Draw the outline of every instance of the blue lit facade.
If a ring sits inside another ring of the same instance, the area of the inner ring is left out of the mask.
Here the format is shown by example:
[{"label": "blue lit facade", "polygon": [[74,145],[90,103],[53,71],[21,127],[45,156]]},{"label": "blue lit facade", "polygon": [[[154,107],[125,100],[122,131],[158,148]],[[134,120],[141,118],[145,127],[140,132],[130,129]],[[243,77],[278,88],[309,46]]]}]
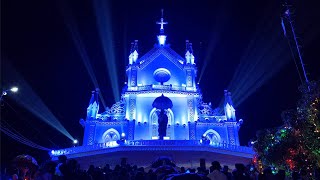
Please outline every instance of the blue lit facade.
[{"label": "blue lit facade", "polygon": [[[113,105],[111,108],[104,112],[99,113],[98,92],[94,91],[91,98],[87,112],[87,116],[86,120],[80,120],[85,130],[83,145],[90,145],[112,141],[120,140],[120,136],[123,132],[126,140],[158,140],[158,124],[157,109],[152,107],[153,100],[162,95],[169,97],[173,104],[172,108],[166,110],[168,120],[166,140],[200,140],[205,136],[214,144],[224,143],[239,146],[238,130],[240,124],[236,118],[230,92],[225,91],[224,113],[220,114],[219,108],[212,108],[210,103],[206,103],[202,101],[202,95],[199,87],[196,82],[197,72],[197,67],[195,63],[195,58],[193,54],[192,43],[186,40],[186,52],[184,57],[180,56],[159,38],[159,43],[143,56],[139,57],[138,46],[137,40],[132,43],[126,70],[127,77],[127,81],[122,93],[121,100]],[[166,37],[161,30],[160,36]]]},{"label": "blue lit facade", "polygon": [[[130,163],[146,167],[156,156],[163,155],[173,157],[178,165],[189,167],[195,167],[200,158],[208,159],[207,163],[211,162],[214,158],[224,164],[232,167],[235,162],[248,163],[254,154],[252,148],[240,146],[238,133],[242,120],[237,120],[230,92],[224,90],[224,106],[219,108],[213,108],[211,104],[203,102],[200,88],[197,83],[197,72],[196,59],[193,54],[192,43],[186,40],[186,48],[184,56],[180,56],[166,43],[167,37],[164,33],[163,25],[168,24],[162,20],[156,24],[161,25],[158,43],[148,52],[142,56],[139,55],[138,44],[137,40],[131,43],[131,48],[126,69],[127,80],[123,88],[120,101],[103,111],[99,107],[99,90],[93,90],[87,111],[87,118],[79,120],[84,129],[84,136],[82,146],[50,151],[53,160],[62,154],[66,155],[70,158],[76,158],[83,167],[87,167],[91,164],[103,165],[107,162],[111,164],[119,164],[121,158],[127,158]],[[160,110],[153,107],[152,105],[156,98],[163,95],[172,101],[172,108],[164,109],[168,119],[166,130],[166,136],[159,140],[158,125],[158,114]]]}]

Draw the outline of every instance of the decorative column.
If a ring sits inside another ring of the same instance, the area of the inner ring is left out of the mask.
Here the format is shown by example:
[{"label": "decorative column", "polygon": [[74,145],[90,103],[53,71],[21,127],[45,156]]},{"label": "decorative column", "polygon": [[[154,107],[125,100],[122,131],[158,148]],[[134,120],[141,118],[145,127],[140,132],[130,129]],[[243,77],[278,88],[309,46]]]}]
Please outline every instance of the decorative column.
[{"label": "decorative column", "polygon": [[196,140],[196,123],[194,122],[190,122],[188,123],[189,127],[189,140]]},{"label": "decorative column", "polygon": [[187,99],[188,113],[188,122],[194,122],[194,116],[195,112],[194,105],[194,100],[193,96],[189,95],[188,95]]},{"label": "decorative column", "polygon": [[128,140],[134,140],[134,135],[135,125],[135,121],[129,121],[128,124]]},{"label": "decorative column", "polygon": [[85,127],[85,131],[84,136],[83,145],[93,145],[94,143],[95,130],[96,126],[95,124],[87,123]]},{"label": "decorative column", "polygon": [[134,66],[132,66],[131,69],[130,77],[129,82],[130,80],[129,84],[132,88],[133,87],[137,86],[137,68]]},{"label": "decorative column", "polygon": [[137,119],[136,118],[136,97],[129,97],[129,120]]},{"label": "decorative column", "polygon": [[234,127],[229,125],[227,126],[228,136],[228,143],[231,145],[236,145],[236,139],[235,138]]}]

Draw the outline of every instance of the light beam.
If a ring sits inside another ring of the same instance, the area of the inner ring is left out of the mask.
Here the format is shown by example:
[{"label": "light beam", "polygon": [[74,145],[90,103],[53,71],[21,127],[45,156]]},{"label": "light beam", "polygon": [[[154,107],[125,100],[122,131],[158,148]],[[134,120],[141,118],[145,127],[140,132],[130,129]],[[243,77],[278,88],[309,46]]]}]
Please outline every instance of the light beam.
[{"label": "light beam", "polygon": [[94,2],[93,3],[96,16],[97,26],[99,32],[103,50],[105,57],[104,57],[107,67],[108,73],[112,88],[113,94],[115,101],[116,102],[120,100],[119,90],[117,69],[114,52],[113,45],[112,25],[111,18],[111,10],[108,3],[110,3],[110,2],[102,0],[93,0]]},{"label": "light beam", "polygon": [[14,79],[18,83],[21,88],[20,89],[20,93],[18,93],[14,96],[11,97],[19,104],[28,110],[37,117],[41,120],[57,130],[61,133],[65,135],[67,137],[72,140],[74,140],[74,139],[64,127],[60,122],[53,114],[41,99],[33,90],[30,86],[14,68],[7,62],[3,64],[4,68],[4,74],[7,78],[5,79]]},{"label": "light beam", "polygon": [[[71,35],[72,39],[77,50],[80,55],[81,59],[84,64],[92,82],[95,87],[95,89],[100,89],[98,83],[97,79],[94,73],[92,66],[90,62],[90,59],[87,53],[85,46],[83,42],[76,23],[73,16],[72,17],[72,12],[70,8],[68,8],[66,2],[62,1],[58,1],[60,2],[60,4],[59,8],[61,13],[64,18],[65,25],[67,26],[68,30]],[[99,91],[99,96],[103,106],[106,111],[106,104],[102,95],[101,91]]]}]

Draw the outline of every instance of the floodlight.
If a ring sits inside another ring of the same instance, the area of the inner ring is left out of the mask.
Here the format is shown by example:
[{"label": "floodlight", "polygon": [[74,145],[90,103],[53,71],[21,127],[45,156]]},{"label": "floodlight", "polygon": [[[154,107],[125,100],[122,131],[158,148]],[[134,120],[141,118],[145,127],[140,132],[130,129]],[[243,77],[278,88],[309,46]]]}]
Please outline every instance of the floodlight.
[{"label": "floodlight", "polygon": [[13,87],[9,90],[13,92],[14,92],[14,93],[18,91],[18,87]]}]

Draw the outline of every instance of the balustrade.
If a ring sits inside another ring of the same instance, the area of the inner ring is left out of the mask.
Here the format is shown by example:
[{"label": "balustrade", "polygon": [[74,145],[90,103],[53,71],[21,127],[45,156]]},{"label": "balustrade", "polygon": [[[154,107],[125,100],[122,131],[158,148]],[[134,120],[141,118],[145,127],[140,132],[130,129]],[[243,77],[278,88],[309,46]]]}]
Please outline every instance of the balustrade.
[{"label": "balustrade", "polygon": [[104,143],[100,143],[92,145],[86,146],[81,146],[64,149],[52,151],[51,154],[53,156],[81,153],[91,151],[109,148],[122,147],[131,147],[129,146],[138,147],[157,147],[161,146],[169,148],[177,148],[177,147],[182,150],[185,148],[189,148],[192,147],[196,149],[197,147],[202,148],[204,148],[210,151],[211,150],[215,149],[228,150],[238,152],[253,154],[253,149],[249,147],[242,146],[238,146],[224,143],[216,143],[207,145],[203,144],[198,140],[126,140],[125,143],[120,145],[116,143],[116,141]]},{"label": "balustrade", "polygon": [[159,90],[166,90],[183,91],[187,91],[186,88],[187,87],[172,85],[142,85],[140,86],[132,87],[128,88],[128,90],[135,91],[142,91]]}]

